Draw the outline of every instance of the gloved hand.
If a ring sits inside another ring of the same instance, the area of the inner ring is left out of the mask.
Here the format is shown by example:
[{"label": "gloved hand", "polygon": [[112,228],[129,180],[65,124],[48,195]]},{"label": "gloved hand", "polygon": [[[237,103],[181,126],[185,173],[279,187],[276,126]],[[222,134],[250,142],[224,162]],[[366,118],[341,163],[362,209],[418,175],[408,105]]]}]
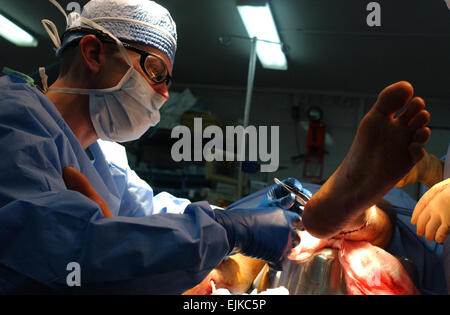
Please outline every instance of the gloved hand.
[{"label": "gloved hand", "polygon": [[[300,207],[301,205],[296,200],[296,196],[292,193],[287,190],[282,186],[278,184],[271,186],[271,187],[263,200],[258,207],[276,207],[301,213]],[[304,188],[303,188],[301,183],[296,179],[291,177],[281,181],[289,186],[295,187],[307,196],[312,197],[311,192]]]},{"label": "gloved hand", "polygon": [[300,216],[293,212],[280,209],[267,208],[247,209],[233,209],[227,210],[222,210],[218,209],[214,210],[216,221],[226,229],[229,243],[233,253],[240,253],[244,255],[264,260],[276,269],[281,270],[282,260],[289,250],[298,244],[299,238],[294,228],[302,226]]},{"label": "gloved hand", "polygon": [[439,182],[443,180],[443,162],[441,161],[435,156],[431,154],[425,153],[425,155],[419,162],[415,164],[413,168],[396,184],[396,187],[403,187],[410,184],[414,183],[418,181],[426,186],[431,187]]},{"label": "gloved hand", "polygon": [[437,243],[443,243],[450,231],[450,178],[435,185],[426,192],[420,199],[415,208],[410,222],[415,225],[417,224],[417,235],[421,236],[425,234],[425,238],[429,241],[435,240]]}]

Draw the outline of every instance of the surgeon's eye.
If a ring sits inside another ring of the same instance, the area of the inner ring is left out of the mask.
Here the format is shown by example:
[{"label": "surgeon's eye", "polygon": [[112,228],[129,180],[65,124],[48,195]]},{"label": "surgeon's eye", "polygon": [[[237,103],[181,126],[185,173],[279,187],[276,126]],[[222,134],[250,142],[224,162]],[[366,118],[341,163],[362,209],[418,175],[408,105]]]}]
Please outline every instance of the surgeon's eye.
[{"label": "surgeon's eye", "polygon": [[146,57],[145,64],[145,69],[151,80],[155,82],[156,83],[160,83],[165,82],[168,76],[168,72],[167,68],[162,60],[154,56],[150,55]]}]

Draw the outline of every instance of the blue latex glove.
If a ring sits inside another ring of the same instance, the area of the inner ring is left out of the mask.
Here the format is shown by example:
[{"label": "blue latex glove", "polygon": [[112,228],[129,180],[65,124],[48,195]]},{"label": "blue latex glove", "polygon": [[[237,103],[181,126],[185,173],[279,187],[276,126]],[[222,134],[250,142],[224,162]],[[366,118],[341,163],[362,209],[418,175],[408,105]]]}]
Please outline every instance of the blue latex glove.
[{"label": "blue latex glove", "polygon": [[[262,207],[278,207],[286,210],[290,210],[302,214],[301,205],[296,199],[296,195],[286,190],[283,186],[277,184],[272,186],[271,187],[265,197],[259,206]],[[289,186],[295,187],[303,193],[311,198],[312,196],[311,192],[304,188],[303,188],[301,183],[296,179],[291,177],[281,181]]]},{"label": "blue latex glove", "polygon": [[282,261],[286,249],[293,248],[299,241],[297,234],[294,228],[301,226],[301,219],[299,215],[293,212],[280,209],[266,208],[258,208],[256,209],[244,209],[214,210],[216,221],[226,229],[229,243],[233,253],[241,253],[247,256],[253,257],[267,261],[275,269],[281,270]]}]

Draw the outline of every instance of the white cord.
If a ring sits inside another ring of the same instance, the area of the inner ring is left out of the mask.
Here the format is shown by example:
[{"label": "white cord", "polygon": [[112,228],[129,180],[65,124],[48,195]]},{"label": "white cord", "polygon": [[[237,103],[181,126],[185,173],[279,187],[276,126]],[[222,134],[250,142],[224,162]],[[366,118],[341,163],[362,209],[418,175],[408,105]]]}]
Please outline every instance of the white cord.
[{"label": "white cord", "polygon": [[43,67],[39,67],[39,75],[40,75],[43,88],[44,94],[47,93],[48,89],[48,76],[46,75],[45,68]]},{"label": "white cord", "polygon": [[[55,47],[59,49],[61,46],[61,42],[59,36],[58,31],[55,25],[52,21],[45,19],[44,19],[40,21],[43,25],[53,43],[54,43]],[[50,27],[50,28],[48,27],[49,25]]]},{"label": "white cord", "polygon": [[65,11],[61,6],[56,0],[49,0],[52,4],[56,6],[63,14],[66,18],[66,22],[67,21],[67,17],[68,17]]},{"label": "white cord", "polygon": [[[60,48],[61,46],[61,42],[57,28],[53,22],[47,19],[44,19],[40,21],[43,25],[50,38],[54,44],[56,48]],[[56,6],[59,11],[65,16],[66,22],[66,28],[68,24],[68,17],[66,13],[59,3],[55,0],[49,0],[49,2]]]}]

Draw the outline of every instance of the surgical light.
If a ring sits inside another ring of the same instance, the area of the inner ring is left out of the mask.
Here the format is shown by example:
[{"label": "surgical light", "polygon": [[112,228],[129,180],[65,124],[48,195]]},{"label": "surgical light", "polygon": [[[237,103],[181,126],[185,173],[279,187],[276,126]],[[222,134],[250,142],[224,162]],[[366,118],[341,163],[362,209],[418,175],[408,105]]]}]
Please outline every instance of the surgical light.
[{"label": "surgical light", "polygon": [[4,16],[0,14],[0,35],[7,40],[16,45],[22,47],[38,47],[38,41],[34,37],[17,25],[8,19]]},{"label": "surgical light", "polygon": [[265,2],[264,5],[253,5],[240,1],[237,5],[238,10],[250,38],[256,37],[258,40],[256,48],[257,55],[264,68],[280,70],[287,70],[287,60],[285,55],[282,50],[282,45],[278,34],[269,3]]}]

